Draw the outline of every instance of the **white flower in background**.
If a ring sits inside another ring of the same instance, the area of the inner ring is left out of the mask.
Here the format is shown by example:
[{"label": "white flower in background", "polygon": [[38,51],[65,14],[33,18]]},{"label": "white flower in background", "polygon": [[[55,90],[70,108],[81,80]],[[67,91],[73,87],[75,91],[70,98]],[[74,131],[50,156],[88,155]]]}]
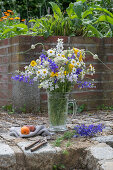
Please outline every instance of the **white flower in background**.
[{"label": "white flower in background", "polygon": [[55,51],[52,49],[50,49],[47,51],[48,57],[53,56],[55,55]]},{"label": "white flower in background", "polygon": [[42,84],[41,82],[41,86],[46,89],[49,88],[49,84],[47,79],[45,82],[44,80]]},{"label": "white flower in background", "polygon": [[52,85],[50,88],[50,91],[53,91],[54,89],[54,87]]},{"label": "white flower in background", "polygon": [[24,70],[28,69],[28,66],[23,67],[26,69]]},{"label": "white flower in background", "polygon": [[48,72],[48,70],[46,69],[42,69],[41,72],[42,76],[45,76],[43,77],[47,76]]},{"label": "white flower in background", "polygon": [[78,67],[82,66],[80,65],[82,64],[78,61],[74,64]]},{"label": "white flower in background", "polygon": [[52,81],[49,82],[49,87],[52,87],[53,85]]},{"label": "white flower in background", "polygon": [[33,75],[34,74],[30,71],[27,73],[29,77]]},{"label": "white flower in background", "polygon": [[72,73],[76,73],[76,70],[78,70],[74,67],[73,66]]},{"label": "white flower in background", "polygon": [[58,37],[58,42],[56,48],[57,53],[61,53],[63,50],[63,39],[59,39]]},{"label": "white flower in background", "polygon": [[76,60],[72,59],[71,62],[71,64],[75,65],[76,64]]},{"label": "white flower in background", "polygon": [[61,57],[63,55],[61,53],[57,53],[56,56],[57,57]]},{"label": "white flower in background", "polygon": [[74,82],[77,82],[78,76],[77,78],[77,74],[73,74],[73,78]]},{"label": "white flower in background", "polygon": [[39,70],[36,72],[38,77],[41,75],[41,70]]},{"label": "white flower in background", "polygon": [[31,47],[31,49],[35,49],[35,45],[32,44]]},{"label": "white flower in background", "polygon": [[60,65],[64,64],[69,60],[67,58],[63,57],[56,57],[54,60],[56,64]]},{"label": "white flower in background", "polygon": [[98,59],[98,55],[96,54],[94,54],[93,57],[93,59]]},{"label": "white flower in background", "polygon": [[49,62],[48,61],[44,61],[43,63],[44,67],[49,67]]},{"label": "white flower in background", "polygon": [[56,83],[55,88],[55,89],[59,88],[59,87]]},{"label": "white flower in background", "polygon": [[36,61],[37,64],[40,64],[41,62],[40,58],[39,60],[38,58]]},{"label": "white flower in background", "polygon": [[73,77],[70,75],[68,78],[69,81],[72,82],[73,82]]},{"label": "white flower in background", "polygon": [[38,79],[38,77],[34,77],[33,80],[33,81],[37,81]]}]

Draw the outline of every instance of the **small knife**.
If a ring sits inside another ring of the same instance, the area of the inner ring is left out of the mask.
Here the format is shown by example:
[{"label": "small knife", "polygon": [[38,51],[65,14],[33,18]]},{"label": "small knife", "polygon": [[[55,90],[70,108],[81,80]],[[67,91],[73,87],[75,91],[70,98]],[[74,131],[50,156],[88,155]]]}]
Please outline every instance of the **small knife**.
[{"label": "small knife", "polygon": [[32,143],[25,147],[25,150],[27,150],[34,146],[36,144],[40,142],[41,140],[39,138],[38,140]]},{"label": "small knife", "polygon": [[32,152],[36,150],[42,146],[43,145],[47,143],[47,140],[46,140],[44,141],[43,141],[37,145],[32,148],[31,151]]}]

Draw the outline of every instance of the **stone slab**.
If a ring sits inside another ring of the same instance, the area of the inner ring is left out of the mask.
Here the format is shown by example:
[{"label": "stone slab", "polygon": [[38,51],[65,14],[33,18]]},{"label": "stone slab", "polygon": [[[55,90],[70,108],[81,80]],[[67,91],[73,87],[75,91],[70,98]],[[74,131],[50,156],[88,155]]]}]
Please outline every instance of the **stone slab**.
[{"label": "stone slab", "polygon": [[100,166],[100,169],[105,170],[113,170],[113,158],[112,160],[102,161],[99,162],[99,164],[103,164]]},{"label": "stone slab", "polygon": [[4,143],[0,143],[0,169],[6,168],[8,170],[11,168],[13,169],[11,170],[15,169],[16,163],[16,159],[14,151],[12,150],[10,146]]},{"label": "stone slab", "polygon": [[53,147],[49,144],[47,144],[37,150],[33,152],[32,152],[29,150],[25,150],[25,146],[29,145],[31,143],[29,142],[19,142],[18,145],[23,151],[25,156],[25,166],[27,169],[28,170],[34,169],[35,170],[35,169],[42,170],[52,170],[54,162],[54,158],[56,154],[57,153],[61,151],[62,150],[58,147]]},{"label": "stone slab", "polygon": [[91,139],[97,141],[101,143],[105,143],[112,147],[113,149],[113,135],[110,135],[106,136],[102,136],[93,138]]},{"label": "stone slab", "polygon": [[104,143],[99,143],[98,145],[94,146],[93,145],[90,149],[91,154],[97,159],[100,160],[106,160],[113,159],[113,148],[112,148],[106,144]]}]

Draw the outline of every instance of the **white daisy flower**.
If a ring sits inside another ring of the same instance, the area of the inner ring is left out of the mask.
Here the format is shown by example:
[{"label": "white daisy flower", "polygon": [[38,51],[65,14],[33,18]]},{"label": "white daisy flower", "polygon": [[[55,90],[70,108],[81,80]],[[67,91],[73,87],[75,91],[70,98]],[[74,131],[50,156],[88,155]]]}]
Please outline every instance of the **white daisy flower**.
[{"label": "white daisy flower", "polygon": [[74,64],[78,67],[82,66],[80,65],[82,64],[78,61]]},{"label": "white daisy flower", "polygon": [[61,57],[63,55],[61,53],[57,53],[56,56],[57,57]]},{"label": "white daisy flower", "polygon": [[75,65],[76,61],[77,60],[72,59],[71,62],[71,64]]},{"label": "white daisy flower", "polygon": [[51,49],[50,49],[47,51],[48,57],[53,56],[55,55],[55,51]]},{"label": "white daisy flower", "polygon": [[73,66],[72,73],[76,73],[76,68],[74,67]]},{"label": "white daisy flower", "polygon": [[47,76],[48,72],[48,70],[47,69],[43,69],[42,71],[41,69],[42,76]]}]

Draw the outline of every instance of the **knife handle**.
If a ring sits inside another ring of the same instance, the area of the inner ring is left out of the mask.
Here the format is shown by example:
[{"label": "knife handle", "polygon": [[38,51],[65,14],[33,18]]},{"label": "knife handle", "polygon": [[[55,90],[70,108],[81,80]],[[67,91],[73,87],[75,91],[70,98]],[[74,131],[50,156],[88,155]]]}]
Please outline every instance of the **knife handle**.
[{"label": "knife handle", "polygon": [[37,143],[41,142],[39,141],[41,140],[38,140],[34,142],[25,147],[25,150],[28,150],[29,149]]},{"label": "knife handle", "polygon": [[43,141],[42,143],[38,144],[38,145],[33,147],[31,150],[31,152],[35,151],[36,150],[42,146],[43,145],[47,143],[47,141]]}]

